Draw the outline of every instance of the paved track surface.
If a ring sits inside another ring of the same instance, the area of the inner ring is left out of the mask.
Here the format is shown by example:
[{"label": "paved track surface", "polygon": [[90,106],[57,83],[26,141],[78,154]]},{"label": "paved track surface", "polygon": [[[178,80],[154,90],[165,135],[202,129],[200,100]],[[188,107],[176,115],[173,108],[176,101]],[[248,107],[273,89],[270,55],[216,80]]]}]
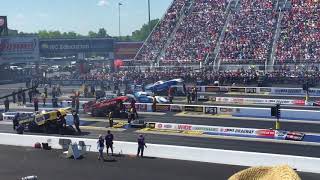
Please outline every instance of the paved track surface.
[{"label": "paved track surface", "polygon": [[[277,154],[292,155],[312,157],[316,157],[320,158],[319,146],[304,145],[300,144],[287,144],[272,142],[260,142],[259,139],[252,141],[246,139],[242,140],[234,139],[226,139],[222,137],[216,138],[198,137],[170,135],[164,134],[145,134],[146,140],[147,143],[158,144],[174,145],[183,146],[196,147],[218,149],[230,150],[241,151],[256,152]],[[130,129],[122,132],[117,132],[115,131],[111,132],[115,135],[115,140],[120,141],[136,142],[136,140],[139,134],[135,129]],[[106,134],[106,130],[83,130],[83,135],[77,137],[87,138],[91,138],[95,139],[101,134]],[[6,125],[0,124],[0,133],[14,133],[11,125]],[[30,134],[43,135],[43,134],[34,133],[30,133],[26,132],[26,134]],[[61,136],[56,134],[48,134],[54,136]],[[281,142],[287,142],[285,141],[278,141]]]},{"label": "paved track surface", "polygon": [[[40,180],[52,180],[73,179],[82,180],[93,179],[97,180],[101,179],[126,180],[124,179],[155,180],[162,180],[166,179],[171,180],[182,179],[186,180],[207,179],[217,179],[221,180],[226,179],[233,174],[246,168],[247,167],[225,165],[184,161],[161,159],[149,157],[143,158],[137,158],[133,156],[129,156],[115,157],[115,162],[107,162],[98,161],[96,154],[90,153],[80,160],[73,160],[64,158],[61,151],[47,151],[21,147],[0,146],[0,161],[5,163],[0,163],[0,178],[7,180],[15,180],[28,175],[37,175]],[[304,173],[299,173],[302,179],[315,180],[320,179],[320,174]]]}]

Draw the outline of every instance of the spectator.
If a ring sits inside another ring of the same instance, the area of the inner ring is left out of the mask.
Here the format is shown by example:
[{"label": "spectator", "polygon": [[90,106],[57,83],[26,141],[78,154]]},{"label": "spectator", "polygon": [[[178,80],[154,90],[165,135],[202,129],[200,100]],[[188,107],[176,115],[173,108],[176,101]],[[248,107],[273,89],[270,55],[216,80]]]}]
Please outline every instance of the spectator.
[{"label": "spectator", "polygon": [[99,152],[98,160],[103,160],[104,161],[103,151],[104,149],[104,139],[102,135],[99,135],[99,137],[97,143],[97,148]]},{"label": "spectator", "polygon": [[141,133],[138,137],[137,142],[138,140],[138,147],[137,156],[138,158],[141,152],[141,157],[143,157],[144,149],[145,148],[147,148],[145,141],[145,139],[143,135]]},{"label": "spectator", "polygon": [[105,140],[107,152],[107,156],[109,156],[109,147],[111,150],[111,154],[113,157],[113,143],[114,137],[110,130],[108,130],[107,133],[106,137],[105,135]]}]

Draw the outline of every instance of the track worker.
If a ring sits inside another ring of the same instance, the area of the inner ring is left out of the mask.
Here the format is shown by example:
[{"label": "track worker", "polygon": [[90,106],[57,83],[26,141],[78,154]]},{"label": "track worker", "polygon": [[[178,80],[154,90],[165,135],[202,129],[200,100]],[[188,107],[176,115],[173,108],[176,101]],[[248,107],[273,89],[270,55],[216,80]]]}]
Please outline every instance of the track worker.
[{"label": "track worker", "polygon": [[4,102],[5,108],[5,112],[8,112],[9,111],[10,103],[8,98],[6,98]]},{"label": "track worker", "polygon": [[155,112],[156,112],[156,107],[157,101],[155,95],[153,95],[152,100],[152,111]]},{"label": "track worker", "polygon": [[[109,123],[109,127],[113,127],[113,113],[111,110],[108,115]],[[107,126],[106,125],[106,127],[107,127]]]},{"label": "track worker", "polygon": [[144,148],[148,148],[147,147],[145,143],[145,139],[143,135],[141,133],[138,137],[137,141],[138,143],[138,147],[137,156],[138,158],[140,153],[141,153],[141,157],[143,157],[144,149]]},{"label": "track worker", "polygon": [[75,111],[74,110],[72,114],[73,116],[73,121],[76,129],[79,135],[80,133],[81,135],[80,125],[80,121],[78,113]]},{"label": "track worker", "polygon": [[105,140],[106,146],[107,156],[109,156],[109,147],[111,150],[111,154],[113,157],[113,141],[114,137],[110,130],[108,130],[107,133],[106,137],[105,135]]},{"label": "track worker", "polygon": [[103,152],[104,148],[104,139],[102,135],[99,135],[99,137],[97,143],[97,148],[99,152],[98,160],[104,160]]}]

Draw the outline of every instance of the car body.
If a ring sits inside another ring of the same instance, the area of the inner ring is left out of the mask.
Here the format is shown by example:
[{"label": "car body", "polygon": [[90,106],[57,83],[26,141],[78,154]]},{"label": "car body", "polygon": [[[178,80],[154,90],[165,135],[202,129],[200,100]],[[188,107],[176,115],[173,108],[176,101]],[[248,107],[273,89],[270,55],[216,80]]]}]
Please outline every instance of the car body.
[{"label": "car body", "polygon": [[179,85],[178,84],[183,82],[183,80],[181,79],[171,79],[173,80],[165,81],[159,81],[153,84],[147,85],[145,89],[147,90],[145,91],[157,92],[155,93],[160,92],[161,92],[169,90],[170,87],[175,85]]},{"label": "car body", "polygon": [[123,104],[124,102],[128,102],[129,98],[130,97],[125,96],[122,96],[111,99],[104,99],[92,101],[89,102],[84,104],[83,105],[84,112],[89,113],[93,116],[96,117],[104,117],[111,111],[115,113],[115,115],[119,113],[116,112],[120,112],[123,108]]},{"label": "car body", "polygon": [[[133,96],[136,100],[137,102],[142,103],[152,103],[153,101],[153,93],[149,92],[137,92],[133,94]],[[165,97],[159,96],[155,96],[155,97],[157,101],[157,103],[164,104],[169,102]]]},{"label": "car body", "polygon": [[36,113],[26,112],[18,112],[4,113],[4,117],[8,120],[14,120],[16,116],[17,118],[17,123],[28,129],[29,131],[34,132],[39,132],[39,131],[47,133],[51,130],[57,130],[58,126],[57,120],[58,118],[58,113],[65,116],[70,112],[71,112],[71,108],[62,108],[60,109],[49,111],[44,111]]}]

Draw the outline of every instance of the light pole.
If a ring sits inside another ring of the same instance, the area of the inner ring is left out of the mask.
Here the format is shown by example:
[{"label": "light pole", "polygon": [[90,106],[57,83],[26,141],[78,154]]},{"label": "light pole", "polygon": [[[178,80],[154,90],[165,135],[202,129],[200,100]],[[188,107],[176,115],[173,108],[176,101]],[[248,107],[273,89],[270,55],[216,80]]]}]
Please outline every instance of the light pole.
[{"label": "light pole", "polygon": [[119,39],[121,36],[121,6],[123,5],[120,1],[118,4],[118,8],[119,22]]},{"label": "light pole", "polygon": [[151,23],[150,25],[151,19],[150,6],[150,0],[148,0],[148,23],[150,33],[151,31]]}]

